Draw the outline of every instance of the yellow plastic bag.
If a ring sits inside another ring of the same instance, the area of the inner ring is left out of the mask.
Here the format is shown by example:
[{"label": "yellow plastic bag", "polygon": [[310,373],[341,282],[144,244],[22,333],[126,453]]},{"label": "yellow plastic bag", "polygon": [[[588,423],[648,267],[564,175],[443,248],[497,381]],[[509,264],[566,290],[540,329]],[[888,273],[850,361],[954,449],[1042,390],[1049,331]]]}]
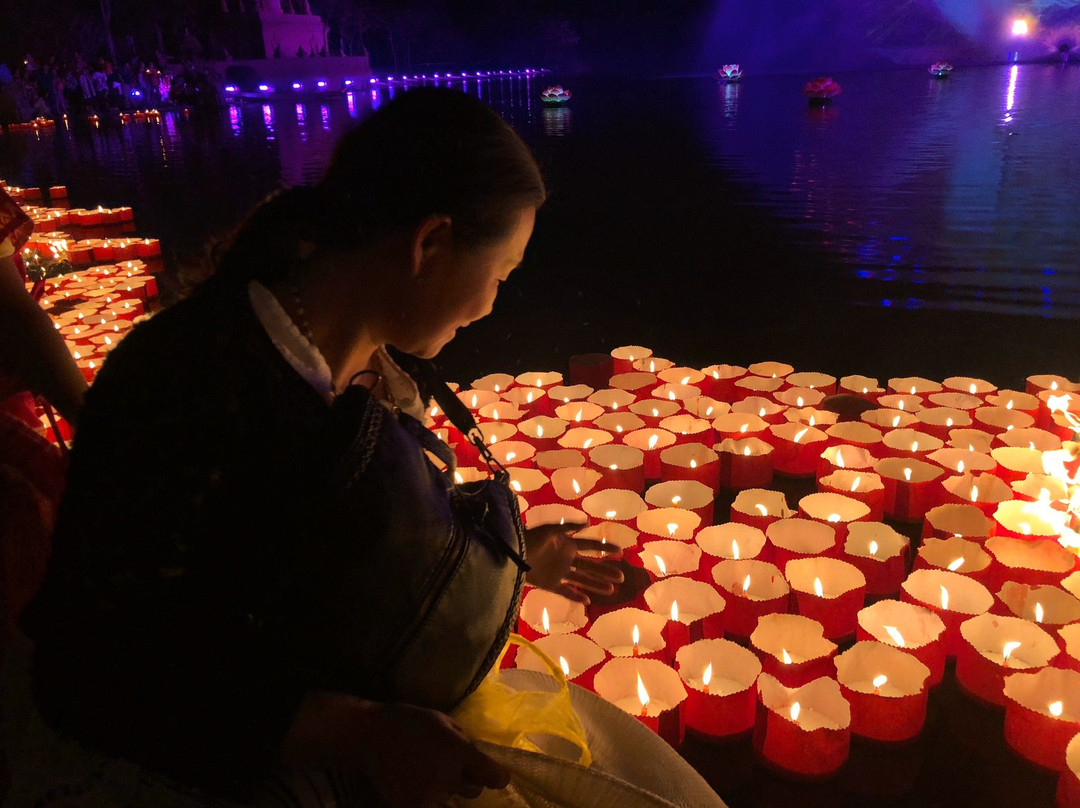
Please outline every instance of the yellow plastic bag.
[{"label": "yellow plastic bag", "polygon": [[499,665],[495,666],[478,688],[450,714],[453,719],[471,739],[557,757],[587,767],[592,763],[583,725],[571,703],[569,688],[562,670],[543,651],[519,635],[513,634],[508,644],[528,648],[547,664],[555,683],[552,690],[516,690],[500,680]]}]

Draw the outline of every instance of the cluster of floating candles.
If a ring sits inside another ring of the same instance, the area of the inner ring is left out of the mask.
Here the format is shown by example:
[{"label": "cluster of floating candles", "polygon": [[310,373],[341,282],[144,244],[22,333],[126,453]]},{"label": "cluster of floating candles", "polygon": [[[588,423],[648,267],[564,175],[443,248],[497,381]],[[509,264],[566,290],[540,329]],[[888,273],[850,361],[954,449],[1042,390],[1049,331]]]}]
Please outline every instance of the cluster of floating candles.
[{"label": "cluster of floating candles", "polygon": [[[929,691],[946,676],[946,659],[955,658],[957,683],[977,700],[1007,708],[1006,739],[1020,755],[1043,767],[1067,772],[1066,744],[1080,729],[1073,676],[1080,677],[1080,568],[1076,528],[1078,465],[1074,452],[1080,393],[1063,377],[1032,376],[1025,391],[1000,391],[982,380],[875,379],[799,373],[780,363],[683,369],[636,346],[574,359],[568,379],[552,373],[492,374],[458,395],[477,414],[487,441],[530,444],[510,467],[527,525],[561,520],[590,522],[583,534],[620,547],[622,562],[640,570],[644,589],[620,605],[590,605],[569,622],[560,608],[535,609],[547,593],[529,592],[523,605],[521,629],[541,643],[575,683],[589,687],[677,743],[684,728],[713,738],[752,733],[756,753],[769,765],[795,776],[828,777],[844,763],[851,734],[885,742],[909,741],[922,731]],[[838,391],[878,404],[855,421],[842,421],[824,407]],[[818,491],[792,504],[772,486],[775,474],[815,479]],[[895,524],[923,524],[918,554]],[[713,499],[722,490],[735,498],[728,513],[713,513]],[[432,411],[431,425],[453,437],[440,412]],[[522,651],[517,664],[543,668]],[[471,457],[457,435],[462,464]]]}]

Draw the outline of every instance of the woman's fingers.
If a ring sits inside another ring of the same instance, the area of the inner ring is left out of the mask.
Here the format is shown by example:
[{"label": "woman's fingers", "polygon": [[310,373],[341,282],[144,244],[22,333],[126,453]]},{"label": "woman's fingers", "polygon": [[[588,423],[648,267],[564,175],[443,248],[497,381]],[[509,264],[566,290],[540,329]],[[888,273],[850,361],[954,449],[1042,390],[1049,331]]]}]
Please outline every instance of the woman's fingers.
[{"label": "woman's fingers", "polygon": [[599,576],[589,571],[580,569],[573,569],[566,577],[567,582],[589,592],[606,595],[612,594],[615,589],[615,584],[611,579]]}]

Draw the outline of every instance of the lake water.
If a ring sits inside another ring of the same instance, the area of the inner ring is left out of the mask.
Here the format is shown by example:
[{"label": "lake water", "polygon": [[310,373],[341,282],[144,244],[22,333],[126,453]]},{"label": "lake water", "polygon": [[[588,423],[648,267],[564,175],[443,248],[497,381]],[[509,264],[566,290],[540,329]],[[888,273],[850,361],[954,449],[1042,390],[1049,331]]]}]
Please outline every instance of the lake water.
[{"label": "lake water", "polygon": [[[638,342],[683,363],[748,362],[776,357],[808,369],[886,376],[976,374],[1010,385],[1034,371],[1077,375],[1080,257],[1080,70],[1055,65],[1008,65],[956,71],[948,80],[933,80],[922,70],[836,75],[845,91],[830,108],[811,110],[799,92],[808,75],[748,76],[741,84],[724,86],[705,78],[566,80],[575,97],[566,108],[544,108],[538,92],[560,77],[506,78],[463,85],[497,108],[533,145],[547,173],[552,192],[521,272],[507,285],[493,317],[464,331],[442,360],[452,375],[564,366],[569,355]],[[275,186],[316,180],[340,134],[399,89],[382,87],[346,96],[246,102],[223,108],[219,115],[166,113],[160,125],[137,124],[111,130],[12,135],[0,151],[0,176],[22,185],[68,184],[73,205],[133,204],[141,231],[162,235],[171,260],[191,254],[207,237],[226,228]]]}]

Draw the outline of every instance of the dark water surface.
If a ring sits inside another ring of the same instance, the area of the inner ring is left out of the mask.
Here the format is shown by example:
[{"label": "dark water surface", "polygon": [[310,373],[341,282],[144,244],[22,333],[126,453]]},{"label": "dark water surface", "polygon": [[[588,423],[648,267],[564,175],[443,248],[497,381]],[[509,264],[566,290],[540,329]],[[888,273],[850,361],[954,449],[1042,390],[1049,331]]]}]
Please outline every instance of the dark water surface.
[{"label": "dark water surface", "polygon": [[[497,108],[535,146],[553,190],[522,269],[507,285],[492,317],[464,331],[442,357],[449,374],[464,381],[490,371],[563,368],[569,355],[636,342],[687,365],[780,359],[807,370],[875,375],[980,375],[1010,386],[1032,372],[1078,373],[1080,301],[1080,69],[1023,64],[965,70],[939,82],[920,70],[837,75],[846,90],[830,108],[811,111],[799,91],[807,76],[749,76],[741,85],[723,86],[702,78],[652,80],[576,79],[568,108],[544,108],[538,91],[559,77],[519,78],[464,85]],[[212,114],[166,113],[160,125],[138,124],[112,130],[13,135],[0,149],[0,176],[22,185],[68,184],[73,205],[133,204],[141,232],[161,233],[173,262],[237,220],[248,207],[277,185],[314,181],[325,166],[336,138],[399,88],[345,96],[243,103]]]}]

